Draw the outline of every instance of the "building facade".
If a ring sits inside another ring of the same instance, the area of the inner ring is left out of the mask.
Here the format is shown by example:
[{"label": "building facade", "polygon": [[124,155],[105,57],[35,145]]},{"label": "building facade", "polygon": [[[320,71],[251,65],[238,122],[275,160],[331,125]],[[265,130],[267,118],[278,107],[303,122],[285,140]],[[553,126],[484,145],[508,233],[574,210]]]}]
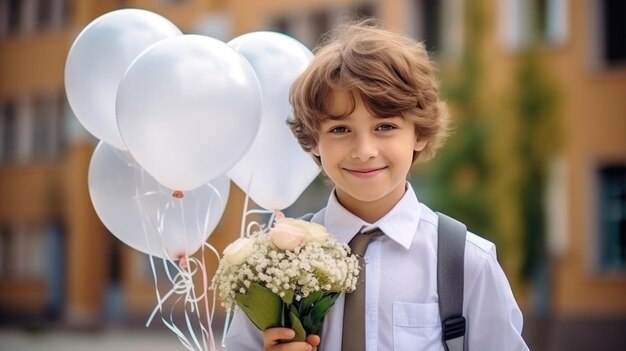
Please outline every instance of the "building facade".
[{"label": "building facade", "polygon": [[[86,176],[95,141],[78,125],[67,104],[63,86],[64,62],[72,42],[83,27],[100,15],[117,8],[134,7],[155,11],[173,21],[183,32],[209,35],[226,41],[242,33],[263,29],[279,30],[295,37],[312,49],[323,33],[345,19],[374,16],[385,26],[423,40],[440,63],[443,79],[454,79],[468,42],[468,8],[479,7],[482,39],[474,49],[483,69],[477,98],[485,113],[484,120],[496,131],[488,144],[488,156],[494,168],[489,192],[491,201],[500,258],[522,308],[530,313],[548,317],[551,328],[540,328],[536,335],[549,349],[560,350],[575,344],[582,350],[600,325],[622,325],[626,319],[626,106],[626,48],[623,39],[626,10],[620,1],[514,0],[391,0],[387,1],[343,0],[254,1],[250,0],[50,0],[1,0],[0,9],[0,316],[42,316],[66,322],[97,323],[146,315],[154,306],[154,287],[145,256],[119,243],[101,224],[90,204]],[[530,167],[514,140],[522,140],[531,135],[535,146],[546,150],[539,164],[544,166],[543,232],[535,258],[540,262],[525,279],[519,275],[524,260],[520,249],[525,243],[523,207],[514,191]],[[530,51],[555,93],[550,122],[533,121],[537,133],[511,107],[517,97],[524,97],[524,67]],[[244,194],[233,186],[226,214],[210,240],[219,249],[237,236]],[[589,321],[574,334],[570,321]]]}]

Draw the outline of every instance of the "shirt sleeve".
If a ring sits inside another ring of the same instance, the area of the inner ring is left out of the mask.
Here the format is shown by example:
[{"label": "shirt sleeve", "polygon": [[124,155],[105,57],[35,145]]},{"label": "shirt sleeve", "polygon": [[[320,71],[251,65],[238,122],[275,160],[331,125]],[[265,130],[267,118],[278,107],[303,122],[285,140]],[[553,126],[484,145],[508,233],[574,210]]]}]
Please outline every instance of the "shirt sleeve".
[{"label": "shirt sleeve", "polygon": [[511,351],[522,351],[529,350],[521,335],[523,323],[522,314],[515,300],[506,277],[496,258],[495,246],[492,246],[489,252],[483,256],[484,260],[478,270],[473,283],[468,288],[470,289],[467,304],[468,341],[468,350],[500,351],[504,350]]},{"label": "shirt sleeve", "polygon": [[246,316],[243,312],[237,311],[234,315],[233,319],[227,332],[226,339],[225,337],[226,350],[231,351],[261,351],[263,348],[263,339],[262,334]]}]

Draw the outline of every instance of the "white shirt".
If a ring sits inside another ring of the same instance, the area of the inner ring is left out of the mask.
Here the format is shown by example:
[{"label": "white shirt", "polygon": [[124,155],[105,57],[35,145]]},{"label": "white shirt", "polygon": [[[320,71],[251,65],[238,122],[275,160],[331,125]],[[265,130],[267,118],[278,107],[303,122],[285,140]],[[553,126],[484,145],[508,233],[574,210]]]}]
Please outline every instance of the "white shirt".
[{"label": "white shirt", "polygon": [[[315,214],[312,221],[323,225],[343,243],[348,243],[361,228],[377,226],[386,234],[370,244],[365,255],[366,273],[366,351],[439,351],[443,350],[437,291],[437,233],[438,217],[432,210],[419,202],[411,186],[407,182],[407,191],[395,207],[376,223],[366,223],[342,207],[332,192],[326,208]],[[514,298],[505,275],[497,262],[495,244],[468,232],[465,248],[464,301],[463,307],[467,325],[466,342],[470,351],[508,351],[529,350],[521,336],[522,326],[522,315]],[[233,351],[262,351],[262,335],[242,312],[237,312],[227,335],[227,349]],[[319,351],[341,351],[344,298],[342,294],[325,318]]]}]

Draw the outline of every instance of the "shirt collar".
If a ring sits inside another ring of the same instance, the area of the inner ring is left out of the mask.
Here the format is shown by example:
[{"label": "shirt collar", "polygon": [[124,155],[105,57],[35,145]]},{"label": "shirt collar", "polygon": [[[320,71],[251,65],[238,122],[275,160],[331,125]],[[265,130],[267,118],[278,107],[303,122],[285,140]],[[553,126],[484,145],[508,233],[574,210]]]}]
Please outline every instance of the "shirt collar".
[{"label": "shirt collar", "polygon": [[324,224],[329,232],[337,237],[338,241],[342,243],[348,243],[356,233],[360,231],[363,227],[379,227],[385,234],[385,235],[405,248],[409,249],[417,229],[421,214],[421,207],[411,185],[407,182],[405,193],[398,203],[388,213],[375,223],[368,223],[350,212],[339,203],[333,190],[329,198],[324,216]]}]

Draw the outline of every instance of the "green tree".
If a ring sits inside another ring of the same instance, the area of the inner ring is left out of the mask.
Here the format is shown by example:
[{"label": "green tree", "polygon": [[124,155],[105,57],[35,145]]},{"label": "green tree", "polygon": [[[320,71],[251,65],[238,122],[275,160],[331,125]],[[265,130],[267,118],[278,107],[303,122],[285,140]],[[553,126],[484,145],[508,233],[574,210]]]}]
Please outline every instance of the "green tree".
[{"label": "green tree", "polygon": [[460,74],[455,81],[443,79],[442,93],[448,104],[455,110],[454,121],[450,136],[429,167],[428,171],[418,175],[420,192],[434,209],[442,211],[464,222],[470,230],[486,235],[492,234],[488,203],[487,198],[490,173],[486,150],[490,133],[484,118],[484,111],[480,105],[479,90],[483,80],[483,69],[478,49],[481,44],[484,28],[479,1],[468,1],[465,16],[465,45],[462,53]]},{"label": "green tree", "polygon": [[524,248],[524,255],[522,267],[522,273],[525,278],[530,278],[546,258],[546,220],[545,197],[549,165],[559,144],[559,135],[555,117],[556,97],[555,91],[547,77],[545,70],[541,67],[538,54],[534,48],[530,47],[523,55],[517,71],[517,83],[514,100],[515,113],[520,122],[521,129],[517,141],[517,158],[522,163],[518,194],[521,205],[521,216],[523,223],[522,233]]}]

